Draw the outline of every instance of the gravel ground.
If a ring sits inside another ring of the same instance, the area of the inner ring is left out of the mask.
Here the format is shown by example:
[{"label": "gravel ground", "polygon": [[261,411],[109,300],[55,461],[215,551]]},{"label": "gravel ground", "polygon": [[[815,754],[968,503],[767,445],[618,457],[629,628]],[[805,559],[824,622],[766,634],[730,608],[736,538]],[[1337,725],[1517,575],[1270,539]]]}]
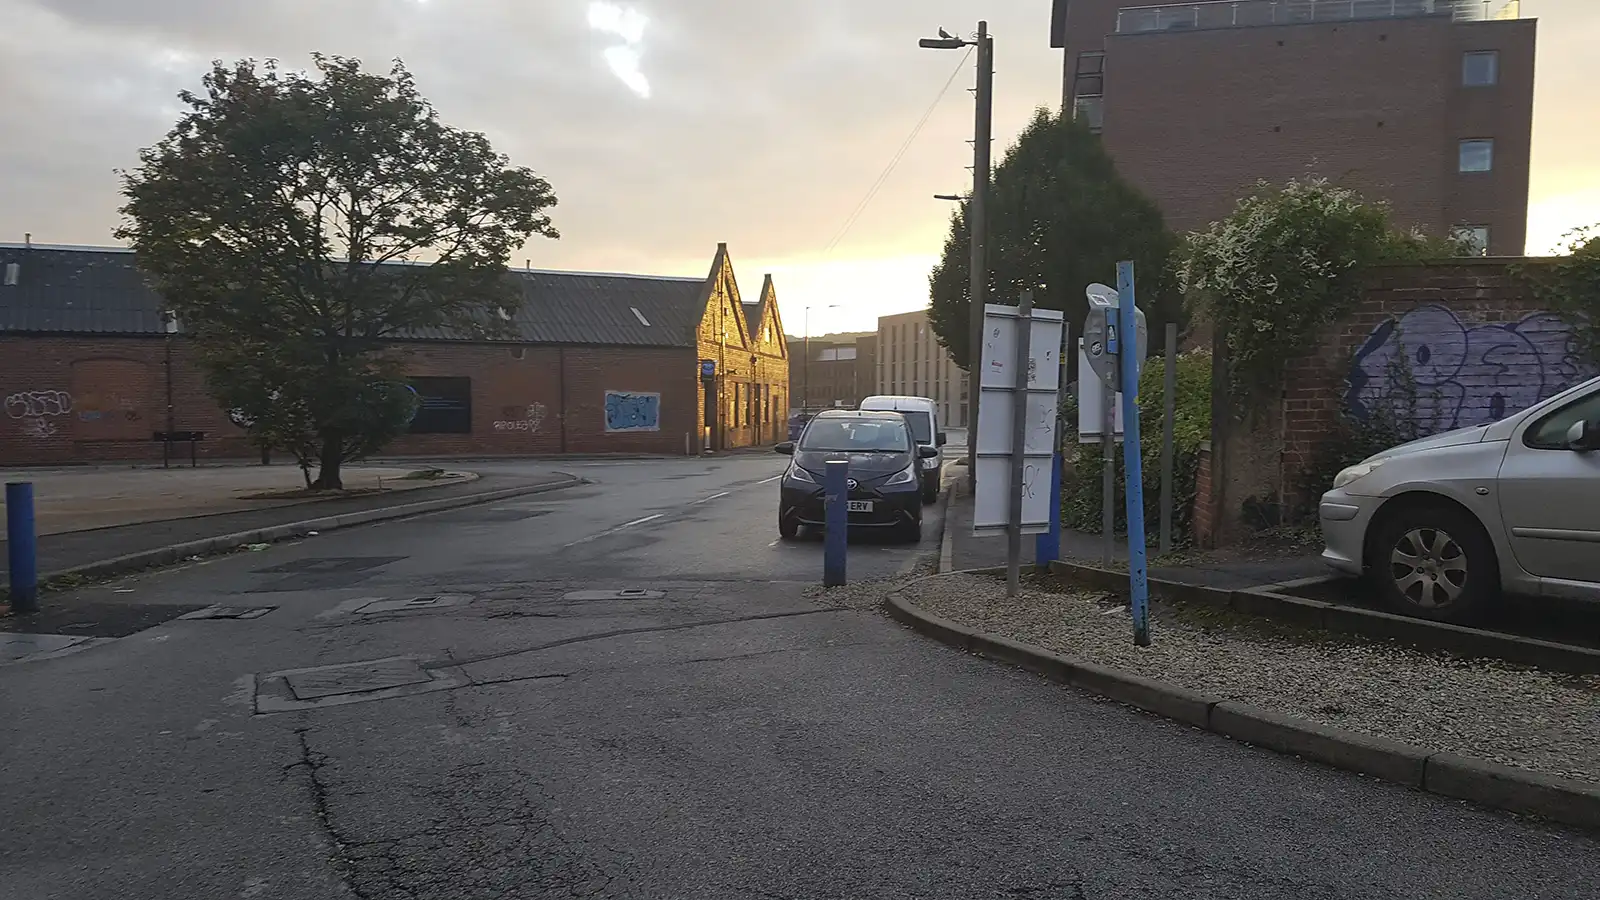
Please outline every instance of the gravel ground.
[{"label": "gravel ground", "polygon": [[[1004,582],[990,577],[957,575],[917,582],[908,598],[928,612],[980,630],[1222,698],[1436,750],[1453,752],[1600,784],[1600,677],[1549,673],[1486,660],[1467,660],[1192,606],[1153,606],[1153,647],[1133,647],[1127,607],[1109,595],[1091,592],[1065,593],[1027,586],[1013,602],[1006,599]],[[862,608],[872,591],[883,597],[890,586],[879,582],[827,593],[826,602]]]}]

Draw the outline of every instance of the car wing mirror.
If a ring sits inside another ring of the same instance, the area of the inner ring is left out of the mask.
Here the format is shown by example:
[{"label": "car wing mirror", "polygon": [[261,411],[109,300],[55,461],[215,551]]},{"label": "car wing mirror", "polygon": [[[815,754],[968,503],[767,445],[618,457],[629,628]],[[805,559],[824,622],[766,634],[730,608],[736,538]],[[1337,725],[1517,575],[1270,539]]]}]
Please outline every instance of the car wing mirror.
[{"label": "car wing mirror", "polygon": [[944,431],[937,434],[937,446],[942,447],[948,443],[948,436]]},{"label": "car wing mirror", "polygon": [[1574,423],[1569,429],[1567,436],[1568,449],[1578,452],[1587,452],[1600,450],[1600,421],[1586,419]]},{"label": "car wing mirror", "polygon": [[779,443],[774,446],[774,451],[779,454],[784,455],[793,455],[795,451],[795,443],[792,441],[785,441]]},{"label": "car wing mirror", "polygon": [[921,444],[918,448],[918,454],[920,458],[927,459],[938,457],[938,451],[936,447]]}]

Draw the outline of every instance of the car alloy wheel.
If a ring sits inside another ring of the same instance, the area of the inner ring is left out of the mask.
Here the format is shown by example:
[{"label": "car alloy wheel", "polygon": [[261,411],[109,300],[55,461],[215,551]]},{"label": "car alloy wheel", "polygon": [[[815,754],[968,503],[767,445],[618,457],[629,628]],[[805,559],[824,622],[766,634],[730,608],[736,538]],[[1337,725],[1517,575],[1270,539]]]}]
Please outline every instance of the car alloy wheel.
[{"label": "car alloy wheel", "polygon": [[1449,533],[1439,528],[1419,527],[1404,532],[1391,550],[1388,571],[1398,593],[1420,609],[1436,609],[1453,605],[1460,599],[1467,586],[1468,560],[1465,551]]}]

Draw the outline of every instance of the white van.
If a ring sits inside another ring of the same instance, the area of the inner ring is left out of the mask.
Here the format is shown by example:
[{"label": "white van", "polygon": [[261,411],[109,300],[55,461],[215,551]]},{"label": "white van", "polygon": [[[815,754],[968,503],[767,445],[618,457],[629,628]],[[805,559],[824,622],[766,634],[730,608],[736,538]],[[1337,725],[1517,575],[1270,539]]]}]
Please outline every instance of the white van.
[{"label": "white van", "polygon": [[925,397],[882,395],[865,398],[858,408],[865,411],[897,411],[906,418],[913,436],[919,445],[933,446],[939,453],[933,457],[922,460],[922,492],[924,502],[933,502],[939,495],[942,472],[942,447],[947,443],[946,434],[941,430],[935,401]]}]

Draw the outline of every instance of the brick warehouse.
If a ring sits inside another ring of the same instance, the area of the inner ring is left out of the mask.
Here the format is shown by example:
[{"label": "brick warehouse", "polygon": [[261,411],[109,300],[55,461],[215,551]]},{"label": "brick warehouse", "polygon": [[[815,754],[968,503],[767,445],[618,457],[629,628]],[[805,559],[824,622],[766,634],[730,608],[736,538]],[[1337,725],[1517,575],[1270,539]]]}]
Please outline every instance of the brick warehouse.
[{"label": "brick warehouse", "polygon": [[[679,454],[750,446],[780,441],[785,430],[788,359],[772,279],[767,277],[756,300],[742,301],[726,245],[721,244],[704,279],[512,270],[524,298],[513,336],[502,340],[457,340],[444,333],[397,344],[408,380],[423,401],[409,433],[387,447],[385,454],[427,456],[628,453]],[[204,432],[198,453],[202,458],[256,457],[245,433],[209,396],[192,346],[181,331],[167,335],[162,299],[146,285],[127,249],[56,247],[0,244],[0,398],[0,465],[47,465],[160,458],[164,449],[154,433],[170,430]]]}]

